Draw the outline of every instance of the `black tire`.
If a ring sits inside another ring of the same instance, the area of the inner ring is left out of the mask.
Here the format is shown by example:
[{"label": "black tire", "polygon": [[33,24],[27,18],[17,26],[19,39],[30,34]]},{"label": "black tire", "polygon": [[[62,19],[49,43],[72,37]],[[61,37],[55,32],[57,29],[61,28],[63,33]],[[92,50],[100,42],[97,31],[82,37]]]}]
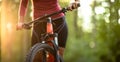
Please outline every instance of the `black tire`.
[{"label": "black tire", "polygon": [[[52,47],[47,44],[38,43],[34,45],[29,52],[26,58],[26,62],[33,62],[36,55],[41,54],[43,56],[39,56],[42,58],[40,59],[39,57],[40,61],[38,60],[34,62],[41,62],[39,61],[43,62],[47,62],[46,59],[46,54],[43,52],[46,52],[52,54],[55,59],[55,54],[55,53]],[[55,60],[53,61],[56,62]]]}]

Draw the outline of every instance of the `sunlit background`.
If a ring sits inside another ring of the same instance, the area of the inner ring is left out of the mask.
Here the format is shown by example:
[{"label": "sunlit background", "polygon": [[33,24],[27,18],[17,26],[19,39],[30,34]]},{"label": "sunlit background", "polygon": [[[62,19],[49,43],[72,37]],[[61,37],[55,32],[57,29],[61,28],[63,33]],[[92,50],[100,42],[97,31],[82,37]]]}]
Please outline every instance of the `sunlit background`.
[{"label": "sunlit background", "polygon": [[[118,0],[80,0],[80,8],[71,12],[66,13],[66,17],[69,30],[69,34],[65,52],[64,56],[65,62],[120,62],[120,20],[120,1]],[[0,47],[1,58],[1,62],[24,62],[26,54],[30,48],[30,46],[31,30],[24,30],[18,31],[16,30],[16,26],[18,19],[18,11],[20,0],[0,0],[0,33],[0,40],[1,44],[0,42],[1,49]],[[31,2],[28,6],[28,10],[25,18],[26,22],[30,21],[31,19],[32,14],[31,9]],[[65,7],[69,5],[72,1],[68,0],[60,0],[60,5],[63,7]]]}]

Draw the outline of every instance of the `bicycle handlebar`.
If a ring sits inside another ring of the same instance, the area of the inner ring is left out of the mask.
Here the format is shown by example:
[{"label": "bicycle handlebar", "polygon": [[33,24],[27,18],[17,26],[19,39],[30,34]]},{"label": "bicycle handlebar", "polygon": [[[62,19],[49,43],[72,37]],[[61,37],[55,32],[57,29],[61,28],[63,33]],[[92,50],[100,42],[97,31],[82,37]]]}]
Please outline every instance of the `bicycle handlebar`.
[{"label": "bicycle handlebar", "polygon": [[[70,8],[69,10],[67,6],[66,8],[63,8],[63,9],[53,13],[43,16],[38,18],[33,21],[26,23],[23,24],[23,28],[25,29],[29,29],[33,26],[29,26],[33,23],[40,22],[44,22],[39,20],[41,20],[52,16],[60,13],[64,13],[70,10]],[[80,7],[80,4],[78,2],[77,6]],[[75,9],[73,6],[72,9]]]}]

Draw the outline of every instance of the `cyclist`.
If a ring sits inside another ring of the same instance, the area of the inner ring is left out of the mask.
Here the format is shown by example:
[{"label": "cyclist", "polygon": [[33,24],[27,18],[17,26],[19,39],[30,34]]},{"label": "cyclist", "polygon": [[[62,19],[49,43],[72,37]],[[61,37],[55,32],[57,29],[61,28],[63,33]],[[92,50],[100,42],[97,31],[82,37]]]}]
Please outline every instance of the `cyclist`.
[{"label": "cyclist", "polygon": [[[49,14],[54,12],[57,11],[61,10],[61,8],[58,2],[58,0],[31,0],[33,8],[33,20],[34,20],[39,17],[46,15],[44,14]],[[63,54],[66,43],[68,32],[68,30],[64,14],[62,13],[60,13],[60,14],[52,16],[51,18],[52,18],[54,24],[53,25],[54,30],[55,30],[54,32],[58,33],[58,41],[60,49],[59,48],[60,55],[64,56],[63,55]],[[31,42],[32,46],[38,42],[38,38],[41,38],[41,34],[45,33],[46,29],[45,31],[46,28],[45,25],[46,27],[45,23],[40,23],[38,24],[37,22],[37,25],[33,25],[32,41]],[[17,26],[18,31],[19,29],[20,31],[23,27],[22,28],[24,21],[24,17],[26,13],[26,10],[29,0],[21,0],[20,3],[19,11],[18,16],[19,14],[18,18],[19,18]],[[71,3],[68,9],[72,11],[74,9],[72,8],[77,8],[77,4],[79,1],[80,0],[75,0],[75,1]]]}]

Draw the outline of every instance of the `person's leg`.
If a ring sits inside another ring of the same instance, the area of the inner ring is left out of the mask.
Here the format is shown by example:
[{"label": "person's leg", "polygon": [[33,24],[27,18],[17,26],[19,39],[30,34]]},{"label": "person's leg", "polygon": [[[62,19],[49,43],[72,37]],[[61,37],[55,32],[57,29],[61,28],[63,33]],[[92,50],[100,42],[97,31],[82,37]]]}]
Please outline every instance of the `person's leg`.
[{"label": "person's leg", "polygon": [[54,23],[54,27],[55,33],[58,33],[58,39],[59,49],[59,53],[62,57],[64,53],[64,51],[66,44],[68,33],[68,28],[66,22],[65,17],[64,17],[56,20],[54,20],[55,25]]},{"label": "person's leg", "polygon": [[60,45],[59,50],[59,52],[62,57],[63,57],[64,53],[64,50],[66,46],[67,36],[68,34],[66,26],[65,26],[58,35],[59,47]]},{"label": "person's leg", "polygon": [[41,42],[41,34],[44,34],[46,31],[46,23],[44,22],[40,22],[42,23],[38,23],[34,24],[33,29],[31,42],[31,46],[35,45],[36,43]]}]

